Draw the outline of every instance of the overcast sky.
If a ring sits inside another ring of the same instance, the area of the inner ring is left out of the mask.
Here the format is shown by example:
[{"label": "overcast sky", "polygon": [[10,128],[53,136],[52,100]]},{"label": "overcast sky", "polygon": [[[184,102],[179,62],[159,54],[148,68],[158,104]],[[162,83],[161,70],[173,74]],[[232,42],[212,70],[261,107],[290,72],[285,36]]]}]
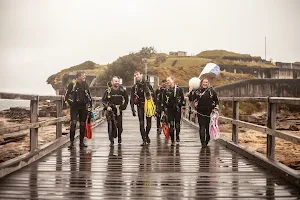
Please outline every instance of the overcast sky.
[{"label": "overcast sky", "polygon": [[184,0],[90,0],[0,0],[0,91],[11,92],[47,94],[54,94],[50,86],[46,84],[47,77],[65,68],[90,60],[100,64],[112,62],[120,56],[137,51],[144,46],[154,46],[157,51],[167,52],[181,50],[186,51],[190,54],[196,54],[204,50],[222,49],[264,57],[264,40],[267,36],[267,59],[272,58],[276,61],[294,62],[300,60],[300,0]]}]

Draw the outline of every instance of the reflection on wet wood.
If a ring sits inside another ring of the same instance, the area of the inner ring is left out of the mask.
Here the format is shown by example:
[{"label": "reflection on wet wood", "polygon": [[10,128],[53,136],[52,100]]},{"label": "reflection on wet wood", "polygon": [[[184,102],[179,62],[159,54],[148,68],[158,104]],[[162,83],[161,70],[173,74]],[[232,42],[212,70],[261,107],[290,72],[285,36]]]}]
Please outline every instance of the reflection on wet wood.
[{"label": "reflection on wet wood", "polygon": [[68,150],[66,145],[35,163],[0,180],[0,195],[2,199],[196,199],[200,198],[207,199],[233,199],[237,198],[252,199],[266,198],[271,199],[299,199],[300,195],[299,189],[292,186],[279,178],[275,174],[271,174],[235,153],[214,142],[210,142],[208,148],[201,148],[198,130],[183,122],[181,133],[181,142],[174,147],[170,147],[170,141],[166,141],[163,135],[156,137],[156,123],[153,118],[151,133],[150,131],[151,145],[144,147],[139,146],[142,141],[140,136],[137,118],[133,118],[130,111],[125,111],[123,118],[123,124],[122,145],[118,146],[116,139],[114,148],[110,148],[107,133],[107,123],[102,124],[94,129],[92,140],[87,141],[88,148],[80,149],[77,141],[75,150]]}]

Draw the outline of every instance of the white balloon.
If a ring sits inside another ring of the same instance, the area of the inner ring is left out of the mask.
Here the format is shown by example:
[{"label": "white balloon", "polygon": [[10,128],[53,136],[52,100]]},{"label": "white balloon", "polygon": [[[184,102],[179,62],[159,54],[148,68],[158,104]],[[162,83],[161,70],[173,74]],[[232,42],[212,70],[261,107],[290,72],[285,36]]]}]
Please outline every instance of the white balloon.
[{"label": "white balloon", "polygon": [[194,77],[190,79],[189,82],[189,87],[195,89],[199,89],[200,88],[200,84],[201,80],[197,77]]}]

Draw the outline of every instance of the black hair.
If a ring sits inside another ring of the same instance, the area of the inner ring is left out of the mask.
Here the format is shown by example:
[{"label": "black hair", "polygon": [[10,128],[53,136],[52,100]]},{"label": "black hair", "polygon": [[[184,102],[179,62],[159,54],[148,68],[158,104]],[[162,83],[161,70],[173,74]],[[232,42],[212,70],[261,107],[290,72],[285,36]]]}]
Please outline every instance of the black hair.
[{"label": "black hair", "polygon": [[134,73],[134,74],[137,73],[141,74],[143,73],[139,70],[135,70]]},{"label": "black hair", "polygon": [[77,71],[76,74],[76,78],[80,77],[80,76],[86,72],[83,71]]},{"label": "black hair", "polygon": [[203,81],[204,80],[208,80],[206,81],[210,82],[208,78],[203,78],[200,83],[201,85]]}]

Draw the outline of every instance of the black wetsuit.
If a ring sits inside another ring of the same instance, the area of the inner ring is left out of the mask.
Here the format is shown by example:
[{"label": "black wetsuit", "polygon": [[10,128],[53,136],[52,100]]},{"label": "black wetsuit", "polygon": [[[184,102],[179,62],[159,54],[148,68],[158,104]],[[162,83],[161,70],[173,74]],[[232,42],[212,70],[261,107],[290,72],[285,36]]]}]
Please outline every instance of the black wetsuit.
[{"label": "black wetsuit", "polygon": [[209,87],[210,88],[202,88],[195,90],[191,91],[189,95],[189,100],[194,103],[198,102],[196,109],[198,113],[197,114],[198,121],[199,125],[199,133],[202,146],[206,147],[208,143],[210,140],[209,126],[210,120],[210,115],[213,109],[219,105],[219,102],[217,94],[213,88]]},{"label": "black wetsuit", "polygon": [[[103,105],[104,105],[106,110],[109,105],[111,108],[115,118],[116,124],[113,124],[113,129],[112,131],[113,133],[117,131],[118,141],[119,145],[122,142],[121,135],[123,131],[122,124],[122,111],[125,110],[128,104],[128,95],[125,89],[121,86],[120,86],[116,89],[115,89],[109,85],[109,86],[106,90],[102,98]],[[114,143],[114,139],[113,135],[109,135],[109,139],[112,145]],[[109,117],[109,113],[107,111],[107,118]],[[110,132],[110,130],[107,131]]]},{"label": "black wetsuit", "polygon": [[161,132],[161,124],[160,120],[161,118],[161,114],[163,110],[163,101],[162,99],[165,88],[166,87],[161,87],[157,89],[156,89],[155,93],[156,99],[156,110],[157,126],[157,133],[160,134]]},{"label": "black wetsuit", "polygon": [[[85,134],[85,121],[87,117],[87,115],[91,112],[92,104],[91,94],[90,93],[88,84],[84,81],[80,83],[76,81],[75,82],[68,85],[65,97],[65,101],[69,104],[70,108],[71,121],[70,132],[70,136],[71,146],[74,146],[73,145],[75,134],[77,120],[77,116],[79,115],[80,129],[80,144],[84,146],[83,142]],[[64,107],[66,107],[66,104],[64,104]]]},{"label": "black wetsuit", "polygon": [[143,81],[137,81],[133,86],[131,90],[131,98],[130,102],[133,114],[135,117],[136,113],[135,115],[134,105],[138,106],[137,107],[138,116],[140,125],[140,130],[141,136],[143,140],[143,144],[147,143],[149,144],[150,143],[149,134],[151,127],[151,117],[146,117],[146,129],[145,131],[144,122],[144,117],[145,119],[144,110],[145,98],[150,98],[151,96],[155,100],[154,92],[152,86],[147,82]]},{"label": "black wetsuit", "polygon": [[170,127],[170,134],[172,143],[174,143],[174,129],[176,129],[176,141],[179,142],[180,140],[179,136],[180,134],[180,128],[181,112],[181,108],[185,108],[185,101],[183,93],[183,91],[180,87],[176,86],[174,87],[167,87],[164,92],[163,97],[163,103],[164,107]]}]

